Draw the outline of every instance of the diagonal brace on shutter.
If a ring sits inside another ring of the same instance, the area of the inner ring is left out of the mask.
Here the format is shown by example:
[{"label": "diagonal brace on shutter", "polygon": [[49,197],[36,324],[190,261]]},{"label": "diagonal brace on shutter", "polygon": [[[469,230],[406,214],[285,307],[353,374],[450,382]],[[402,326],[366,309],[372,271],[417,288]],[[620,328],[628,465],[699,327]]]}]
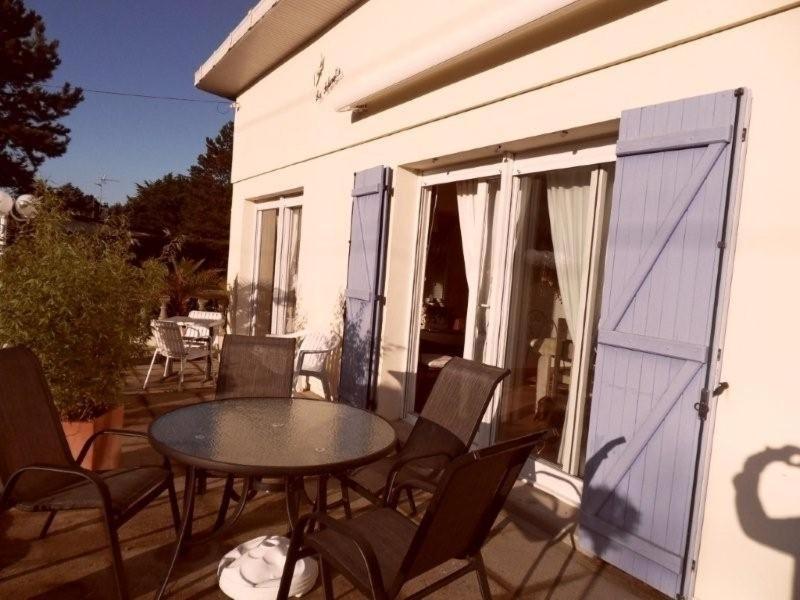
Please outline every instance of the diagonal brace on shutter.
[{"label": "diagonal brace on shutter", "polygon": [[705,363],[687,361],[681,368],[666,390],[659,399],[645,420],[625,446],[623,450],[601,478],[603,487],[608,491],[604,494],[594,494],[584,501],[583,510],[590,514],[596,514],[600,509],[608,497],[620,483],[631,466],[650,440],[691,381]]},{"label": "diagonal brace on shutter", "polygon": [[679,194],[648,248],[643,255],[636,268],[606,316],[600,324],[600,329],[611,330],[616,329],[645,279],[659,257],[692,201],[704,183],[715,164],[727,146],[727,142],[720,142],[709,145],[689,180]]}]

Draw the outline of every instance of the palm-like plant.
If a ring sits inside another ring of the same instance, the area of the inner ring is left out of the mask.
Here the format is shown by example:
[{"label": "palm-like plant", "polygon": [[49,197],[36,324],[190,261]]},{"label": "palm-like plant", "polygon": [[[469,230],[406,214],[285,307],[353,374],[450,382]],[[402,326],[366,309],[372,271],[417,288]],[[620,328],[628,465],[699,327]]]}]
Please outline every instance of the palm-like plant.
[{"label": "palm-like plant", "polygon": [[188,314],[190,300],[207,291],[224,289],[224,279],[220,269],[204,269],[203,265],[205,261],[171,257],[169,261],[169,273],[166,279],[166,293],[170,298],[173,309],[179,314]]}]

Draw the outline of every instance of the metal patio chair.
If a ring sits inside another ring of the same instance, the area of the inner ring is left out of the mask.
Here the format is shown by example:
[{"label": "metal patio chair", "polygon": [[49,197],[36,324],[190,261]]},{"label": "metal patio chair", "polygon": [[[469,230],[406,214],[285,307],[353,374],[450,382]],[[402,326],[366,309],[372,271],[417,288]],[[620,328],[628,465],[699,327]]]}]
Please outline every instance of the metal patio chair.
[{"label": "metal patio chair", "polygon": [[334,351],[338,348],[340,341],[339,335],[332,333],[313,332],[305,337],[300,345],[295,372],[293,387],[295,390],[298,379],[302,376],[308,378],[312,377],[320,380],[326,401],[334,401],[329,373],[329,360]]},{"label": "metal patio chair", "polygon": [[363,593],[375,600],[389,600],[397,597],[405,583],[453,559],[466,560],[465,565],[407,598],[418,599],[435,591],[471,571],[476,571],[483,600],[491,598],[481,551],[491,529],[532,449],[548,432],[539,432],[458,457],[444,470],[433,497],[419,525],[391,507],[399,491],[415,484],[412,480],[390,490],[388,505],[372,508],[350,519],[336,520],[324,513],[314,513],[301,519],[294,530],[277,596],[278,600],[286,600],[297,559],[318,553],[325,600],[333,600],[331,568],[339,572]]},{"label": "metal patio chair", "polygon": [[[443,368],[420,415],[417,419],[406,441],[395,455],[383,458],[363,468],[340,477],[345,508],[349,513],[349,498],[348,489],[352,489],[374,503],[380,503],[389,479],[399,477],[413,477],[429,491],[435,490],[436,480],[442,469],[454,458],[468,451],[477,432],[482,418],[498,384],[509,374],[509,370],[483,364],[478,362],[456,357],[450,360]],[[413,515],[416,509],[411,491],[407,488],[407,497]]]},{"label": "metal patio chair", "polygon": [[[216,400],[246,397],[263,397],[286,398],[291,397],[293,381],[296,339],[292,338],[268,336],[252,336],[228,334],[223,339],[215,396]],[[226,484],[219,513],[221,518],[226,512],[231,498],[238,498],[233,489],[233,478],[219,473],[198,471],[198,491],[203,494],[206,490],[208,477],[226,477]],[[262,489],[277,490],[282,489],[284,481],[256,482],[256,487]]]},{"label": "metal patio chair", "polygon": [[23,511],[50,512],[39,537],[44,538],[58,510],[100,509],[110,547],[114,579],[118,598],[127,599],[128,594],[117,529],[164,492],[168,492],[174,527],[177,531],[180,521],[172,473],[167,460],[160,466],[145,466],[94,472],[79,466],[94,441],[104,434],[148,438],[145,433],[123,430],[103,430],[91,436],[77,458],[73,459],[39,361],[31,351],[21,346],[0,350],[0,444],[0,479],[6,484],[0,495],[0,511],[14,507]]},{"label": "metal patio chair", "polygon": [[206,342],[200,339],[194,340],[184,339],[180,325],[174,322],[161,320],[153,320],[151,326],[156,346],[142,389],[147,389],[151,374],[156,360],[159,355],[165,357],[164,378],[168,374],[172,361],[179,361],[180,368],[178,389],[183,390],[184,373],[187,362],[202,358],[208,357],[211,351]]},{"label": "metal patio chair", "polygon": [[264,336],[231,335],[224,336],[221,353],[215,397],[217,400],[236,397],[265,397],[286,398],[291,396],[294,370],[295,348],[295,338]]}]

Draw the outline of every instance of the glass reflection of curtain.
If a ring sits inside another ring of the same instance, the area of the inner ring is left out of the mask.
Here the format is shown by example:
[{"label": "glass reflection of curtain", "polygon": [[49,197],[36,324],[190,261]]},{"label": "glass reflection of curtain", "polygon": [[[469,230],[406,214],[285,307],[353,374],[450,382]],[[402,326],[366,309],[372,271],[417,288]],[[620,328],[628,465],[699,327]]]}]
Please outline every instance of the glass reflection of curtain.
[{"label": "glass reflection of curtain", "polygon": [[254,284],[253,303],[253,335],[266,335],[271,333],[273,298],[275,283],[275,264],[277,237],[277,229],[278,209],[260,210],[259,250],[256,277]]},{"label": "glass reflection of curtain", "polygon": [[[578,359],[583,335],[583,298],[589,267],[592,221],[595,193],[591,169],[571,169],[551,172],[546,175],[548,208],[559,287],[575,358]],[[570,393],[566,413],[568,421],[575,413],[576,393]],[[561,440],[559,463],[563,458],[568,436],[564,435]]]},{"label": "glass reflection of curtain", "polygon": [[467,333],[464,346],[464,357],[476,359],[481,359],[485,336],[485,311],[478,308],[485,303],[481,289],[488,290],[488,254],[490,225],[489,220],[490,213],[489,186],[487,181],[458,181],[456,185],[458,213],[468,291],[468,299],[466,321]]},{"label": "glass reflection of curtain", "polygon": [[295,331],[296,325],[297,295],[297,289],[299,266],[299,258],[301,215],[301,208],[290,208],[290,228],[289,232],[287,276],[286,282],[285,315],[284,333],[291,333]]}]

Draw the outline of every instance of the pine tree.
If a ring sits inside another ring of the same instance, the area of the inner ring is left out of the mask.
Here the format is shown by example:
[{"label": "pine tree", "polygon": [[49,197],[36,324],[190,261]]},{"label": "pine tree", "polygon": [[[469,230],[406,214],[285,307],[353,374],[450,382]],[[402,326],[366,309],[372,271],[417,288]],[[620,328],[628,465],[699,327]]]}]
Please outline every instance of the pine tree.
[{"label": "pine tree", "polygon": [[26,8],[21,0],[0,0],[0,186],[23,192],[29,191],[37,169],[47,157],[56,157],[65,153],[69,140],[69,129],[57,121],[69,113],[83,98],[82,90],[66,83],[56,91],[46,90],[41,84],[49,79],[60,62],[58,54],[58,41],[45,38],[45,27],[40,15]]}]

